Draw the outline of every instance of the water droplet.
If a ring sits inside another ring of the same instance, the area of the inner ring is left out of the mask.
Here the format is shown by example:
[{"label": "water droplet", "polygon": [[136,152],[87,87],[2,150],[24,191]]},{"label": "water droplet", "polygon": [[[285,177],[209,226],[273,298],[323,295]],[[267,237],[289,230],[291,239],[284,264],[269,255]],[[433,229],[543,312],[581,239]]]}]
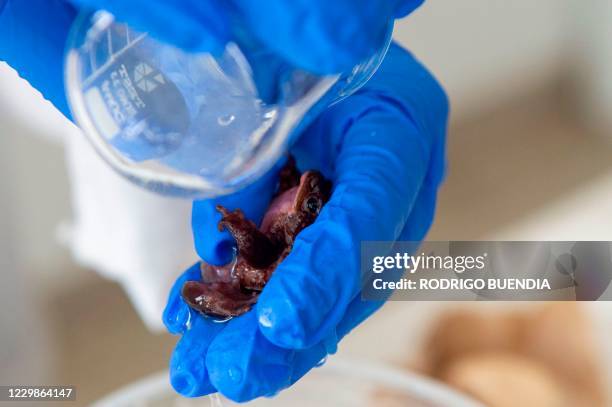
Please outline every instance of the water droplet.
[{"label": "water droplet", "polygon": [[261,309],[259,319],[259,323],[262,327],[269,328],[273,325],[272,321],[270,317],[272,312],[270,308],[266,308],[262,310]]},{"label": "water droplet", "polygon": [[223,407],[224,404],[223,403],[218,393],[214,393],[209,396],[210,402],[210,406],[213,407]]},{"label": "water droplet", "polygon": [[241,382],[243,377],[243,373],[241,369],[235,366],[234,367],[230,367],[228,370],[228,375],[231,380],[236,383],[237,383]]},{"label": "water droplet", "polygon": [[327,362],[328,358],[326,355],[325,357],[320,360],[315,366],[317,368],[322,366]]},{"label": "water droplet", "polygon": [[209,320],[214,323],[225,323],[229,321],[233,318],[232,316],[224,317],[215,316],[204,314],[202,314],[204,318],[208,319]]},{"label": "water droplet", "polygon": [[186,319],[185,326],[187,330],[190,330],[192,326],[192,314],[191,310],[188,310],[187,321]]},{"label": "water droplet", "polygon": [[273,398],[280,394],[281,390],[276,390],[264,395],[264,397],[269,398]]},{"label": "water droplet", "polygon": [[233,279],[235,276],[236,270],[236,266],[238,262],[238,250],[237,246],[234,245],[232,248],[232,263],[231,268],[230,275]]},{"label": "water droplet", "polygon": [[230,125],[235,119],[235,115],[229,114],[228,115],[220,116],[218,117],[217,121],[220,126],[225,126],[223,127]]},{"label": "water droplet", "polygon": [[271,119],[275,117],[277,112],[276,111],[276,110],[271,109],[273,110],[267,110],[263,115],[264,119]]}]

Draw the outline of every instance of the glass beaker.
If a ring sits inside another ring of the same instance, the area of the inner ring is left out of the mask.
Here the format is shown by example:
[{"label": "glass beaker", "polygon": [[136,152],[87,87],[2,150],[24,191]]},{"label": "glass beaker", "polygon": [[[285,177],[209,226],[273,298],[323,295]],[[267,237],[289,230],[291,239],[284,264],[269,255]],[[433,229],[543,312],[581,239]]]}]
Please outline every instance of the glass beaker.
[{"label": "glass beaker", "polygon": [[82,13],[75,22],[70,36],[66,58],[66,85],[69,103],[75,119],[99,154],[119,173],[138,184],[156,192],[191,198],[206,198],[230,193],[255,180],[273,165],[287,149],[292,137],[323,109],[359,89],[375,72],[385,55],[390,42],[392,23],[383,44],[375,54],[346,73],[326,76],[315,75],[290,65],[243,33],[227,44],[222,54],[190,53],[156,40],[147,34],[136,32],[126,25],[118,22],[107,12]]}]

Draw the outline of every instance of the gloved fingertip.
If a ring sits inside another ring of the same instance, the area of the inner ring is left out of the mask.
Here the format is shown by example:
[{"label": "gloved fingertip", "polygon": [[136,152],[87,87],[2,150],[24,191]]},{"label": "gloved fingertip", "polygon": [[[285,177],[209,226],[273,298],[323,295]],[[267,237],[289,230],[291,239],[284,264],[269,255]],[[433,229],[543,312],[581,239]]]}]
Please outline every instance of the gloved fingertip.
[{"label": "gloved fingertip", "polygon": [[210,378],[212,385],[216,387],[224,396],[236,402],[244,402],[256,397],[249,394],[244,387],[245,376],[242,368],[236,365],[223,365],[223,368],[219,368],[218,362],[208,362],[208,365],[217,366],[217,368],[211,368],[211,373]]},{"label": "gloved fingertip", "polygon": [[201,317],[193,318],[190,329],[186,331],[178,342],[173,352],[170,362],[170,380],[172,385],[179,394],[188,397],[196,397],[205,395],[216,391],[214,386],[211,384],[205,362],[206,355],[210,344],[223,327],[209,321]]},{"label": "gloved fingertip", "polygon": [[289,384],[293,367],[294,351],[278,347],[268,341],[260,332],[255,312],[250,312],[230,321],[225,330],[218,335],[211,344],[206,356],[206,365],[211,383],[218,391],[231,400],[238,402],[244,402],[262,396],[271,396]]},{"label": "gloved fingertip", "polygon": [[232,259],[234,241],[230,234],[226,231],[218,231],[218,223],[222,217],[216,209],[217,202],[208,200],[193,201],[192,212],[192,227],[195,249],[199,257],[208,263],[216,265],[224,265]]},{"label": "gloved fingertip", "polygon": [[288,385],[291,377],[292,366],[288,364],[263,363],[259,358],[248,359],[246,367],[236,362],[238,359],[231,350],[226,356],[219,359],[220,353],[215,357],[208,358],[207,363],[210,374],[210,380],[212,384],[219,392],[232,401],[240,403],[246,402],[262,396],[272,396]]},{"label": "gloved fingertip", "polygon": [[201,274],[199,261],[192,266],[180,277],[176,281],[170,291],[168,300],[162,316],[163,323],[171,334],[179,334],[184,332],[190,324],[191,320],[195,317],[194,312],[183,300],[181,294],[183,284],[187,281],[195,280],[199,280]]},{"label": "gloved fingertip", "polygon": [[[207,263],[219,266],[225,265],[231,261],[234,255],[234,246],[235,244],[233,238],[227,237],[203,244],[196,245],[196,250],[199,256],[207,262]],[[212,235],[210,240],[213,240]]]},{"label": "gloved fingertip", "polygon": [[216,392],[216,389],[209,383],[198,383],[196,378],[191,374],[187,372],[175,372],[170,374],[170,382],[175,391],[185,397],[199,397]]},{"label": "gloved fingertip", "polygon": [[401,18],[411,13],[423,4],[425,0],[400,0],[395,10],[394,17],[397,18]]},{"label": "gloved fingertip", "polygon": [[187,304],[178,304],[172,307],[167,306],[163,314],[163,322],[167,329],[170,334],[177,335],[182,334],[188,327],[192,317],[192,312]]},{"label": "gloved fingertip", "polygon": [[170,366],[170,383],[177,393],[186,397],[196,397],[205,395],[214,391],[213,387],[210,383],[207,376],[197,373],[199,369],[193,369],[186,360],[181,360],[181,357],[176,355],[176,350],[171,359]]}]

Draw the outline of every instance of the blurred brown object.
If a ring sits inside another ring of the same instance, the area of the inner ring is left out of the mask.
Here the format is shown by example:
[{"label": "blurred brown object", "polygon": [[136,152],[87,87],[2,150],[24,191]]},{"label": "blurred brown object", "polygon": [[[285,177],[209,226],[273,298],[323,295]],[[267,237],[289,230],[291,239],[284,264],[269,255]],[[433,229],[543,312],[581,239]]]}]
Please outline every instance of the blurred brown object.
[{"label": "blurred brown object", "polygon": [[591,323],[577,303],[567,302],[561,302],[542,307],[530,316],[522,335],[520,348],[524,355],[534,359],[547,366],[556,373],[560,380],[574,391],[575,406],[594,406],[607,405],[602,376],[602,371],[599,362],[600,358],[595,336]]},{"label": "blurred brown object", "polygon": [[497,352],[491,353],[473,354],[458,358],[445,369],[441,377],[445,382],[483,402],[486,406],[505,407],[527,406],[552,407],[571,406],[564,403],[564,391],[552,372],[543,365],[516,354],[510,353]]},{"label": "blurred brown object", "polygon": [[375,390],[371,397],[371,405],[377,407],[435,407],[427,402],[418,401],[395,389],[380,388]]},{"label": "blurred brown object", "polygon": [[532,406],[583,406],[596,407],[606,405],[593,329],[577,303],[548,303],[528,311],[483,314],[467,310],[456,310],[443,315],[434,326],[426,343],[424,367],[429,374],[450,384],[493,407],[501,407],[521,405]]},{"label": "blurred brown object", "polygon": [[516,347],[520,333],[521,324],[516,321],[518,315],[506,315],[493,317],[468,310],[456,310],[442,315],[435,324],[432,332],[426,342],[425,363],[427,371],[435,376],[439,376],[451,360],[470,354],[491,351],[511,351]]}]

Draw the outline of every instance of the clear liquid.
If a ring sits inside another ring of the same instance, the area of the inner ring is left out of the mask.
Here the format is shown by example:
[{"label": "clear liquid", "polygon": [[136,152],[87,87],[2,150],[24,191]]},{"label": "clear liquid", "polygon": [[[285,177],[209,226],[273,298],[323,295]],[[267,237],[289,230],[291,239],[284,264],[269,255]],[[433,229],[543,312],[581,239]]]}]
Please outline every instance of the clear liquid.
[{"label": "clear liquid", "polygon": [[209,396],[210,406],[211,407],[224,407],[224,404],[221,399],[218,393],[214,393]]}]

